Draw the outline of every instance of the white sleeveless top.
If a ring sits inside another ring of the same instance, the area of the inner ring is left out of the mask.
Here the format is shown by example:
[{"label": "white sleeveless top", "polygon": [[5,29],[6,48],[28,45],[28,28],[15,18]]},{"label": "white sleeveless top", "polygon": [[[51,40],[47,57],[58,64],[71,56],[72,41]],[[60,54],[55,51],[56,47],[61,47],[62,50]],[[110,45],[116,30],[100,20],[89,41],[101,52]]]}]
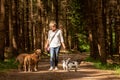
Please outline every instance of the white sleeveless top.
[{"label": "white sleeveless top", "polygon": [[[48,32],[48,39],[50,43],[50,41],[52,42],[49,44],[49,47],[58,47],[58,46],[61,46],[61,42],[64,42],[63,38],[62,31],[60,30],[57,31],[57,34],[56,31],[53,32],[52,30],[49,30],[49,32]],[[54,38],[52,39],[52,41],[51,41],[51,39],[54,36]],[[54,36],[54,34],[56,35]],[[55,33],[56,33],[56,34]]]}]

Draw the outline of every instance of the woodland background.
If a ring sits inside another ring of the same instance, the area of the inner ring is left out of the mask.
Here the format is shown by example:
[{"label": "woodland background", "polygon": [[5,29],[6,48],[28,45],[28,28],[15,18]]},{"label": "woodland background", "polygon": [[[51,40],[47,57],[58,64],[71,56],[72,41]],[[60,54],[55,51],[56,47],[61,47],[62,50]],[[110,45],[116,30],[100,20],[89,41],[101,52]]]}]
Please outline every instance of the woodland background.
[{"label": "woodland background", "polygon": [[48,25],[51,20],[55,20],[56,21],[59,28],[62,29],[66,45],[68,50],[78,50],[82,52],[90,52],[90,56],[94,59],[100,59],[101,63],[106,63],[107,58],[109,57],[114,60],[116,58],[113,56],[117,56],[119,58],[118,62],[120,59],[120,0],[0,0],[0,59],[3,60],[6,58],[10,58],[19,54],[19,53],[32,51],[35,49],[40,48],[44,52],[44,48],[45,42],[47,38],[47,33],[49,29]]}]

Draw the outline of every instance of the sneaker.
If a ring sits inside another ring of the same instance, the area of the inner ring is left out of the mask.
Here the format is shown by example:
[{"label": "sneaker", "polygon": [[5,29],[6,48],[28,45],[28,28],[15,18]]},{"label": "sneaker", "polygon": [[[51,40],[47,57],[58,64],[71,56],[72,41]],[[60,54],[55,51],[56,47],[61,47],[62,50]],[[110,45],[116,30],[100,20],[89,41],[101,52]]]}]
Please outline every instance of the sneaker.
[{"label": "sneaker", "polygon": [[58,70],[58,67],[55,67],[55,70]]},{"label": "sneaker", "polygon": [[50,66],[49,71],[53,70],[53,67],[51,67]]}]

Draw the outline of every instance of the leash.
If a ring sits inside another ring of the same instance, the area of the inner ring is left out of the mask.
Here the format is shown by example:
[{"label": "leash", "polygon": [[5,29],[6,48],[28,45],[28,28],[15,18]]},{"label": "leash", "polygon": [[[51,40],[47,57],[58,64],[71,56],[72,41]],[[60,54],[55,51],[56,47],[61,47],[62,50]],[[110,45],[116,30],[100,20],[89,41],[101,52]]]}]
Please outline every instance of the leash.
[{"label": "leash", "polygon": [[66,49],[64,50],[63,51],[63,55],[62,56],[63,60],[68,58],[68,53]]}]

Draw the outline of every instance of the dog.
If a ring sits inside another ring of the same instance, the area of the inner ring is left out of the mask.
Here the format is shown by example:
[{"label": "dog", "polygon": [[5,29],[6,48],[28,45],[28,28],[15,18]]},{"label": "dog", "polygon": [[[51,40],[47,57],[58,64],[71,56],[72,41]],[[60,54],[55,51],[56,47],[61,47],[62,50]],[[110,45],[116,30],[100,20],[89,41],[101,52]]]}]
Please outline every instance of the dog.
[{"label": "dog", "polygon": [[61,65],[63,65],[63,69],[66,71],[71,71],[69,70],[74,69],[76,73],[78,68],[78,67],[81,62],[82,61],[78,62],[77,60],[73,60],[72,62],[71,58],[67,58],[69,59],[63,60],[63,64]]},{"label": "dog", "polygon": [[68,66],[67,65],[70,60],[70,58],[62,60],[63,64],[62,62],[63,70],[68,70]]},{"label": "dog", "polygon": [[28,55],[30,55],[26,53],[22,53],[20,54],[16,57],[16,59],[14,63],[18,63],[16,62],[20,63],[18,65],[18,70],[21,71],[23,70],[24,58]]},{"label": "dog", "polygon": [[38,67],[38,63],[40,60],[41,51],[42,50],[38,49],[32,54],[30,54],[25,57],[24,62],[24,69],[25,73],[27,71],[31,72],[29,71],[33,71],[34,68],[34,71],[37,71]]}]

